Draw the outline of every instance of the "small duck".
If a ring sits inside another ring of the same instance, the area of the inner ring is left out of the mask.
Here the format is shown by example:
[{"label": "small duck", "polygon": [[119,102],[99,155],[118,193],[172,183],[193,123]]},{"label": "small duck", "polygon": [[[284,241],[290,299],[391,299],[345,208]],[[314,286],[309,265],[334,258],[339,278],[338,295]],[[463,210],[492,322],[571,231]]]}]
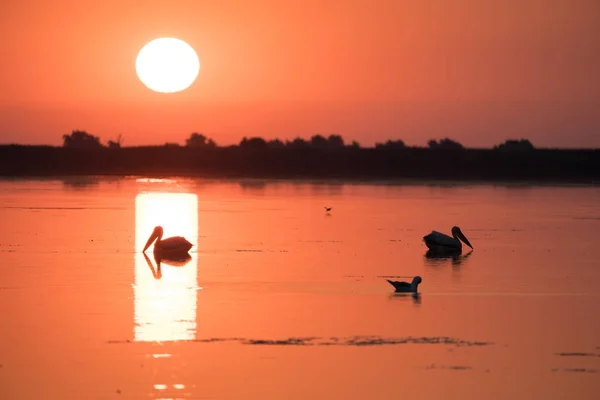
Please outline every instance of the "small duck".
[{"label": "small duck", "polygon": [[418,285],[422,282],[422,278],[419,276],[415,276],[411,283],[400,281],[396,281],[386,280],[394,287],[396,292],[411,293],[417,293],[418,289]]},{"label": "small duck", "polygon": [[325,205],[324,209],[325,208],[326,213],[329,213],[332,209],[332,207],[326,207]]}]

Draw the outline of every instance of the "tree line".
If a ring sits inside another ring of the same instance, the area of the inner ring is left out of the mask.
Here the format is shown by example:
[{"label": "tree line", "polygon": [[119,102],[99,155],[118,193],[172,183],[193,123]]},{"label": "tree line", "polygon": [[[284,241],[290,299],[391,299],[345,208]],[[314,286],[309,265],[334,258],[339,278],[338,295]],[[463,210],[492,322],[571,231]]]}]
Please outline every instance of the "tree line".
[{"label": "tree line", "polygon": [[104,145],[99,138],[84,131],[74,131],[63,137],[63,146],[28,146],[12,145],[0,146],[0,176],[96,175],[197,176],[221,178],[252,177],[285,179],[310,178],[371,180],[369,179],[462,179],[538,181],[600,182],[600,149],[535,149],[527,139],[509,140],[493,148],[483,149],[464,148],[459,142],[447,138],[429,141],[426,147],[408,147],[401,139],[391,140],[366,148],[355,142],[347,144],[340,135],[313,135],[310,139],[296,138],[288,141],[268,140],[258,137],[244,137],[237,145],[219,146],[211,138],[196,132],[189,135],[184,144],[170,143],[154,146],[134,146],[122,147],[123,140],[121,136]]},{"label": "tree line", "polygon": [[[260,137],[243,137],[238,145],[226,146],[230,147],[237,147],[245,149],[264,149],[268,148],[277,149],[289,148],[294,149],[335,149],[352,148],[357,149],[362,148],[356,140],[347,145],[341,135],[333,134],[326,136],[317,133],[308,140],[298,137],[292,140],[283,141],[279,139],[266,140]],[[114,149],[121,148],[123,142],[123,138],[120,133],[115,141],[109,140],[107,146],[103,145],[99,137],[82,130],[73,130],[71,134],[63,134],[63,148],[102,148],[106,147]],[[206,149],[219,147],[214,140],[201,133],[192,132],[185,142],[185,147]],[[528,139],[514,140],[510,139],[501,144],[494,146],[495,150],[528,151],[536,149]],[[427,144],[429,149],[465,150],[464,146],[457,141],[447,138],[437,140],[429,140]],[[403,149],[410,148],[403,140],[397,139],[375,144],[375,149]],[[178,143],[166,142],[162,147],[181,147]]]}]

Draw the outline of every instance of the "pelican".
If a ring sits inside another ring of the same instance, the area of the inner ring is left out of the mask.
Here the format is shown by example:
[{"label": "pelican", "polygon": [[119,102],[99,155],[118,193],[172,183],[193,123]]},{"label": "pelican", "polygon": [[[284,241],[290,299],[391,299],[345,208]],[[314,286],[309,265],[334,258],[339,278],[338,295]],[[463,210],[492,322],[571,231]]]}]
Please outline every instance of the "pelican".
[{"label": "pelican", "polygon": [[169,254],[179,254],[186,253],[192,248],[192,243],[180,236],[172,237],[162,240],[163,232],[163,228],[160,226],[156,226],[144,247],[143,252],[145,252],[155,240],[154,249],[154,253]]},{"label": "pelican", "polygon": [[462,250],[462,245],[461,240],[472,249],[474,249],[459,227],[455,226],[451,228],[452,237],[436,231],[433,231],[429,234],[423,237],[423,239],[427,247],[432,251],[438,253],[445,253],[452,252],[461,254]]},{"label": "pelican", "polygon": [[422,282],[422,278],[419,276],[415,276],[412,281],[411,283],[406,282],[396,281],[386,280],[393,286],[394,286],[396,292],[413,293],[417,293],[418,287],[418,285]]}]

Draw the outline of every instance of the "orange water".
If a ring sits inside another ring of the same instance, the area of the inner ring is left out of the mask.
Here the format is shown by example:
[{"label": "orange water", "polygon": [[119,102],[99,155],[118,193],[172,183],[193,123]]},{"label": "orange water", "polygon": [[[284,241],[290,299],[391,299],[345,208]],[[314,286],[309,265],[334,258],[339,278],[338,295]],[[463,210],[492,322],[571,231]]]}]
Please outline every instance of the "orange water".
[{"label": "orange water", "polygon": [[[250,181],[89,179],[0,181],[0,399],[188,398],[325,399],[440,399],[484,398],[489,399],[596,399],[600,390],[600,259],[598,253],[600,222],[600,188],[472,185],[321,184]],[[163,260],[159,271],[150,248],[147,260],[140,251],[155,224],[162,224],[166,236],[183,235],[194,244],[189,262],[181,267]],[[433,229],[447,233],[457,224],[476,249],[455,259],[427,258],[422,236]],[[382,276],[402,276],[404,281],[417,274],[423,277],[419,298],[395,294]],[[334,207],[328,215],[323,207]]]}]

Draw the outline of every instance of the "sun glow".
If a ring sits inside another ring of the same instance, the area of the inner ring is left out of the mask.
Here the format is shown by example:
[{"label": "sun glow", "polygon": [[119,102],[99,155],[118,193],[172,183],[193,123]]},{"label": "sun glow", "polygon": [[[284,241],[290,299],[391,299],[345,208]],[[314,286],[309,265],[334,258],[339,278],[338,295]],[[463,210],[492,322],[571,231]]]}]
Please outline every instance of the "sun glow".
[{"label": "sun glow", "polygon": [[[196,195],[185,193],[142,193],[137,195],[135,203],[135,273],[134,296],[134,316],[135,322],[134,341],[173,341],[194,339],[196,332],[196,306],[198,286],[197,281],[197,255],[196,251],[198,232],[198,201]],[[147,249],[147,258],[140,252],[156,224],[164,228],[164,237],[183,236],[194,245],[190,254],[191,258],[184,266],[164,260],[159,273],[152,251],[153,247]]]},{"label": "sun glow", "polygon": [[181,91],[187,89],[195,80],[199,72],[200,66],[198,56],[192,47],[182,40],[174,38],[160,38],[152,41],[145,45],[140,51],[136,60],[136,71],[139,78],[145,86],[154,91],[165,93],[172,93]]}]

